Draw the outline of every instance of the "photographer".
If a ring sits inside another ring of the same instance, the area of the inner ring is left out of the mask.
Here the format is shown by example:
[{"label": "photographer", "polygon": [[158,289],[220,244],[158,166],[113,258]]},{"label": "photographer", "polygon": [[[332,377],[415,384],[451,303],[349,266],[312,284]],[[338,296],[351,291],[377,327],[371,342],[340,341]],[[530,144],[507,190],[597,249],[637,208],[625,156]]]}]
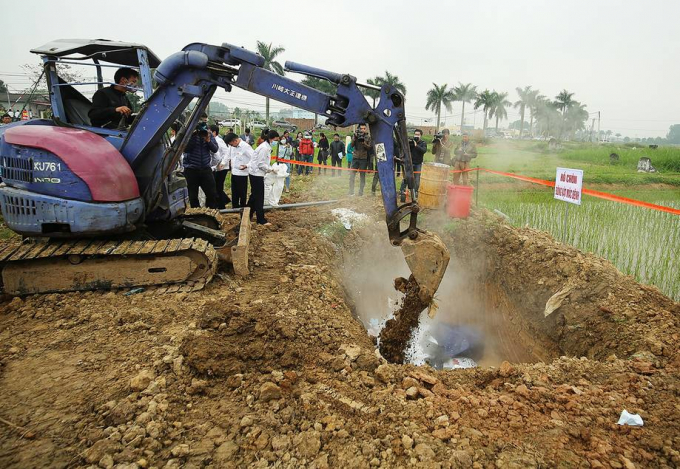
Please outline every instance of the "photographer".
[{"label": "photographer", "polygon": [[[362,197],[364,189],[366,175],[365,170],[368,168],[369,158],[372,152],[372,144],[370,136],[368,132],[366,124],[360,124],[352,139],[352,145],[354,149],[352,165],[351,168],[355,170],[360,170],[360,186],[358,195]],[[357,171],[352,171],[350,175],[349,190],[349,195],[354,195],[354,184]]]},{"label": "photographer", "polygon": [[[455,150],[455,155],[454,170],[460,171],[469,169],[471,159],[477,157],[477,150],[475,144],[469,141],[469,134],[463,133],[462,141]],[[468,171],[461,173],[459,172],[455,172],[453,178],[454,184],[458,185],[462,173],[463,180],[463,185],[468,185]]]},{"label": "photographer", "polygon": [[[409,139],[409,144],[414,174],[414,188],[416,199],[419,191],[421,172],[424,156],[427,151],[427,143],[422,138],[422,130],[416,128],[413,139]],[[406,178],[405,172],[400,189],[401,202],[405,202],[405,190],[407,185]]]},{"label": "photographer", "polygon": [[184,173],[187,183],[190,205],[193,208],[200,208],[200,202],[197,194],[200,186],[206,197],[206,206],[209,208],[217,208],[217,197],[215,181],[211,167],[212,153],[217,153],[219,149],[218,145],[213,135],[209,132],[207,122],[207,114],[204,113],[201,118],[188,142],[185,150],[184,163]]},{"label": "photographer", "polygon": [[450,132],[448,129],[444,129],[438,134],[436,134],[433,140],[433,145],[432,152],[435,156],[435,162],[450,165],[452,164],[451,154],[453,149],[453,142],[450,138]]}]

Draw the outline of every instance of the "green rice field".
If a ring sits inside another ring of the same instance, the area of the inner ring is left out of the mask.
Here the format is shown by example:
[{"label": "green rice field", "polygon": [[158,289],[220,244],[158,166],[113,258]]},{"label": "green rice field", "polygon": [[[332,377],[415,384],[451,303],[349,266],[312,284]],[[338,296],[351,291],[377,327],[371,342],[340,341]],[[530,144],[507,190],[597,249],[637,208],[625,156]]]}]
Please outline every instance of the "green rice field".
[{"label": "green rice field", "polygon": [[[527,226],[549,232],[557,239],[587,252],[591,252],[609,260],[622,272],[631,275],[642,283],[654,285],[670,297],[680,301],[680,216],[654,210],[601,200],[585,196],[581,205],[569,204],[568,214],[566,210],[567,203],[553,199],[550,190],[525,192],[485,192],[481,185],[480,204],[492,210],[496,209],[509,217],[511,223],[516,226]],[[680,209],[680,196],[673,191],[631,194],[629,190],[622,195]]]}]

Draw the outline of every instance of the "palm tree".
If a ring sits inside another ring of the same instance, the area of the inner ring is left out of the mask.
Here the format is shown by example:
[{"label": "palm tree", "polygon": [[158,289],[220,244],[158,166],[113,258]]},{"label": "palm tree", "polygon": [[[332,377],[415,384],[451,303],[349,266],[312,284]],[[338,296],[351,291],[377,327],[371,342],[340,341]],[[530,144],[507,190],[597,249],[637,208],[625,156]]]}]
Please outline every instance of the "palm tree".
[{"label": "palm tree", "polygon": [[525,111],[528,106],[530,106],[533,92],[530,86],[525,86],[523,89],[519,87],[516,88],[516,91],[520,99],[514,103],[514,107],[520,109],[521,124],[520,125],[520,140],[523,136],[523,129],[525,118]]},{"label": "palm tree", "polygon": [[565,88],[555,97],[556,101],[555,102],[557,109],[561,110],[563,116],[568,108],[572,105],[573,101],[573,97],[574,93],[569,93]]},{"label": "palm tree", "polygon": [[536,110],[537,127],[540,134],[546,137],[552,137],[554,134],[555,126],[561,127],[558,124],[563,120],[562,116],[558,110],[556,103],[545,98],[537,101]]},{"label": "palm tree", "polygon": [[494,116],[496,117],[496,124],[495,129],[498,133],[499,119],[507,119],[507,107],[513,104],[507,100],[508,93],[500,93],[493,91],[493,106],[489,114],[490,118]]},{"label": "palm tree", "polygon": [[537,112],[538,105],[547,98],[543,95],[539,94],[540,92],[537,90],[532,90],[529,95],[528,103],[530,114],[530,128],[529,130],[530,136],[533,136],[533,130],[534,118],[538,111]]},{"label": "palm tree", "polygon": [[571,105],[568,109],[564,117],[564,125],[571,139],[573,139],[578,131],[584,130],[589,117],[589,113],[586,109],[586,105],[582,104],[577,101],[573,101]]},{"label": "palm tree", "polygon": [[465,103],[468,103],[477,97],[476,86],[474,86],[470,83],[466,84],[459,83],[459,85],[453,89],[455,96],[455,100],[462,102],[461,123],[460,130],[462,135],[463,131],[465,110]]},{"label": "palm tree", "polygon": [[441,109],[443,105],[448,112],[452,112],[452,104],[455,99],[455,95],[453,89],[448,89],[446,84],[439,86],[437,84],[433,83],[434,88],[430,89],[427,94],[426,110],[431,110],[437,113],[437,118],[436,133],[438,132],[441,120]]},{"label": "palm tree", "polygon": [[484,112],[484,119],[483,130],[486,131],[488,119],[490,116],[490,112],[494,105],[495,95],[487,89],[477,95],[474,107],[475,110],[481,107]]},{"label": "palm tree", "polygon": [[381,86],[386,84],[391,86],[396,89],[404,95],[406,94],[406,86],[402,83],[397,75],[392,75],[390,72],[386,71],[384,77],[376,77],[376,78]]},{"label": "palm tree", "polygon": [[[278,74],[284,76],[284,71],[283,66],[274,59],[286,50],[282,46],[273,47],[271,43],[267,45],[263,42],[257,40],[257,51],[264,59],[264,63],[263,67],[264,69]],[[269,111],[270,107],[269,96],[266,99],[266,114],[265,118],[267,123],[269,123]]]},{"label": "palm tree", "polygon": [[[373,99],[373,109],[376,105],[376,100],[380,97],[381,91],[372,89],[365,89],[364,94],[369,97]],[[381,77],[376,77],[374,78],[369,78],[367,81],[368,84],[380,87],[381,85]]]},{"label": "palm tree", "polygon": [[[385,84],[387,84],[398,90],[404,95],[406,94],[406,88],[397,75],[392,75],[390,72],[386,71],[384,77],[378,76],[367,80],[368,84],[381,87]],[[380,90],[366,89],[363,94],[373,99],[373,108],[376,108],[376,101],[380,96],[381,92]]]}]

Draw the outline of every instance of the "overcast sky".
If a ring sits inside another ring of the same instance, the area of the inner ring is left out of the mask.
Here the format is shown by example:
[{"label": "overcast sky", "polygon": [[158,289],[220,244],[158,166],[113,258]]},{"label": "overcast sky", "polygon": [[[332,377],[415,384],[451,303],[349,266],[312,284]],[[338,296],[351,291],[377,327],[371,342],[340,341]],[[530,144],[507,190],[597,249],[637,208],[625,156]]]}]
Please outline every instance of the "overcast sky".
[{"label": "overcast sky", "polygon": [[[588,112],[602,111],[602,127],[631,137],[664,136],[671,124],[680,123],[680,61],[677,56],[680,49],[680,2],[673,0],[621,1],[583,0],[558,2],[533,0],[435,1],[293,1],[221,2],[217,1],[185,2],[167,1],[116,2],[34,0],[30,2],[3,1],[1,5],[3,35],[0,58],[0,76],[13,90],[28,87],[27,77],[8,75],[22,73],[20,65],[39,61],[28,50],[58,38],[102,38],[144,43],[162,59],[191,42],[230,43],[254,49],[257,39],[285,47],[280,61],[291,60],[355,76],[362,81],[388,70],[400,77],[407,87],[406,104],[409,121],[418,124],[433,114],[425,110],[426,92],[435,84],[474,83],[480,91],[486,88],[509,92],[511,101],[516,101],[515,87],[530,85],[552,99],[562,88],[574,93],[574,98],[587,105]],[[264,98],[239,90],[215,95],[225,104],[264,111]],[[445,119],[449,126],[460,122],[460,103],[455,103],[453,113]],[[482,115],[469,113],[466,106],[466,123],[481,126]],[[510,121],[520,118],[514,108],[508,112]],[[273,103],[273,111],[284,107]]]}]

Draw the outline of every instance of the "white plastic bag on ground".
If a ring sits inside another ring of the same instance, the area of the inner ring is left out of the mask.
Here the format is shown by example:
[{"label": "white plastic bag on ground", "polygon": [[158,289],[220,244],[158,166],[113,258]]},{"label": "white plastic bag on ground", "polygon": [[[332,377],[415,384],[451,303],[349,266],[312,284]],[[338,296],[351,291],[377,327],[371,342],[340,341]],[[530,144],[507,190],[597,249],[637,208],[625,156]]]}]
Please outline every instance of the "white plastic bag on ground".
[{"label": "white plastic bag on ground", "polygon": [[631,414],[626,410],[624,409],[621,414],[618,422],[616,423],[619,425],[640,426],[644,426],[643,420],[639,414]]},{"label": "white plastic bag on ground", "polygon": [[275,164],[271,166],[272,171],[265,176],[265,205],[278,206],[283,190],[285,183],[285,179],[289,176],[286,164]]}]

